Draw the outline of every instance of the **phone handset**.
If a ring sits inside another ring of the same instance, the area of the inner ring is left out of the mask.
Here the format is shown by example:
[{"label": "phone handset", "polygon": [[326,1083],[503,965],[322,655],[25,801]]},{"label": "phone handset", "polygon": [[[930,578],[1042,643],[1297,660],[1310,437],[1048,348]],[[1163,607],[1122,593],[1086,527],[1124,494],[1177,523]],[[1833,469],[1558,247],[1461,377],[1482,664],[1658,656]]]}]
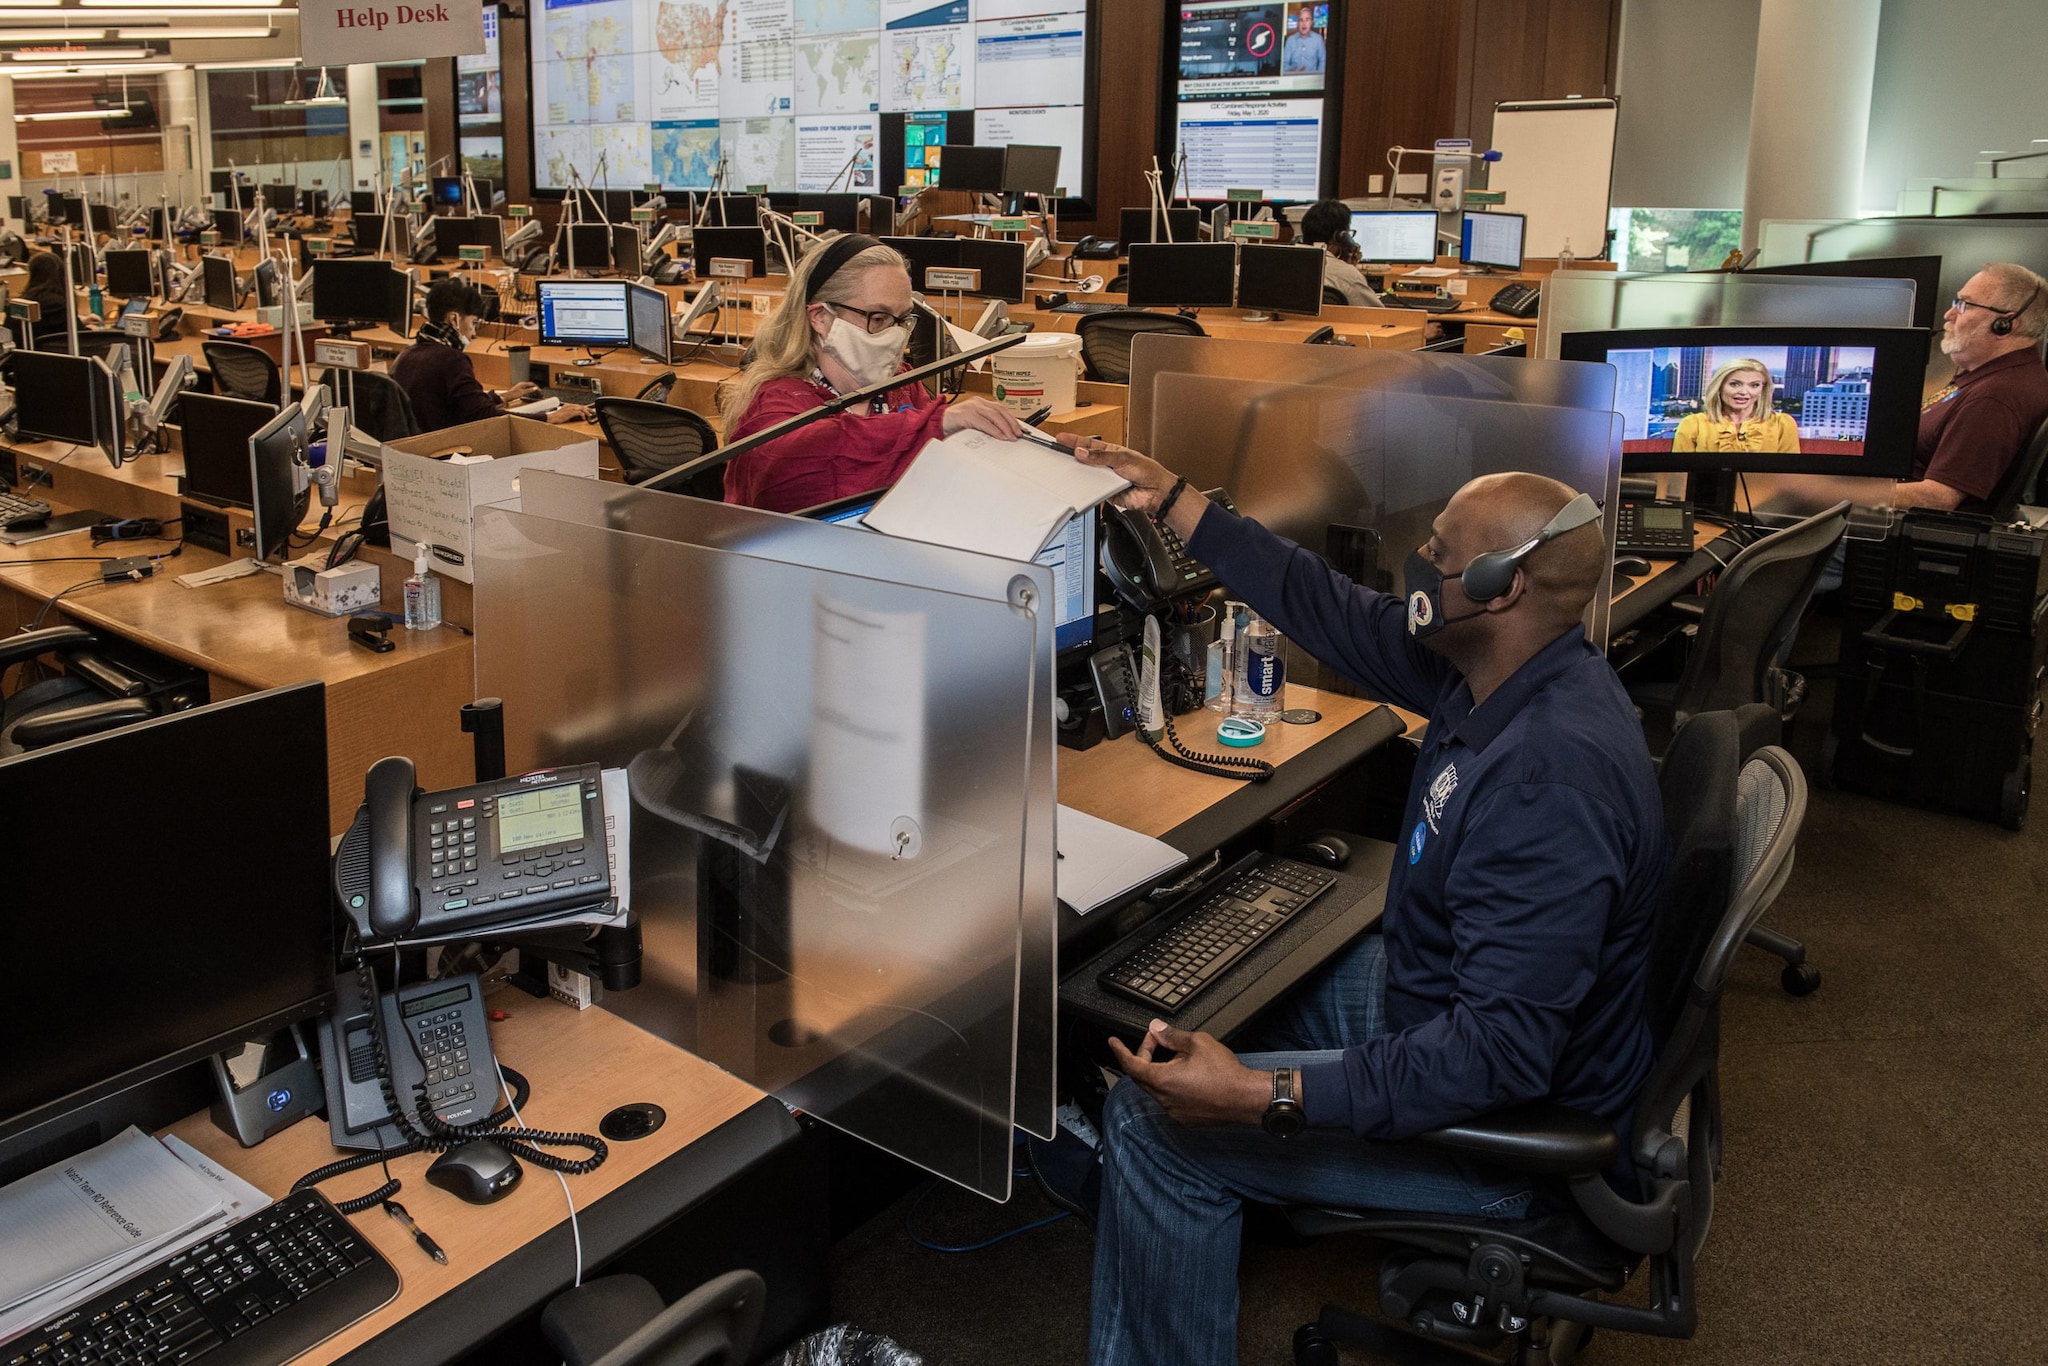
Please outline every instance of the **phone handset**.
[{"label": "phone handset", "polygon": [[414,764],[407,758],[394,756],[379,760],[369,771],[365,783],[365,807],[368,839],[367,843],[368,923],[379,939],[399,940],[418,926],[419,914],[412,855],[412,805],[419,792]]},{"label": "phone handset", "polygon": [[[1131,610],[1150,613],[1160,611],[1174,600],[1206,594],[1220,585],[1216,575],[1189,554],[1176,532],[1155,523],[1148,514],[1107,504],[1101,566],[1115,593]],[[1234,505],[1220,489],[1207,492],[1204,496],[1234,513]]]}]

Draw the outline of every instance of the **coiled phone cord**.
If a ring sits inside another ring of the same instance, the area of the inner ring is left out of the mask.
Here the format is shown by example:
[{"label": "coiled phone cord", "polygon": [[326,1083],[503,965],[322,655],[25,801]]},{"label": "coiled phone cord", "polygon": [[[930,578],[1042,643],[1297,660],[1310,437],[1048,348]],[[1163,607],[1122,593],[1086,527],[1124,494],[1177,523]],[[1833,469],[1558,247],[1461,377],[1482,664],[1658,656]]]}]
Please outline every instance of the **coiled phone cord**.
[{"label": "coiled phone cord", "polygon": [[[1166,740],[1172,747],[1171,751],[1143,727],[1141,715],[1137,727],[1139,735],[1154,752],[1170,763],[1195,772],[1253,783],[1264,782],[1272,777],[1276,767],[1268,762],[1246,756],[1211,754],[1188,749],[1178,737],[1171,709],[1161,697],[1160,708]],[[1128,695],[1136,702],[1140,697],[1131,651],[1127,646],[1123,654],[1123,667]]]}]

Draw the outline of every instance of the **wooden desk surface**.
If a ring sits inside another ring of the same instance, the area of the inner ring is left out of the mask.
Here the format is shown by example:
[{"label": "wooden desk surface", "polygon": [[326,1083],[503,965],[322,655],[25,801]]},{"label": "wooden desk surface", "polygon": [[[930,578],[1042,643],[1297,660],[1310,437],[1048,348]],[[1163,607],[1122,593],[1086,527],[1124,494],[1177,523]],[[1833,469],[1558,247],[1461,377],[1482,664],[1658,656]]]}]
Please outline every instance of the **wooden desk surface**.
[{"label": "wooden desk surface", "polygon": [[[1245,786],[1240,781],[1198,773],[1166,764],[1133,734],[1080,751],[1061,749],[1058,756],[1058,794],[1060,803],[1155,838],[1169,832]],[[1320,722],[1299,726],[1279,722],[1268,726],[1264,743],[1252,749],[1228,752],[1279,764],[1304,753],[1380,705],[1366,699],[1290,684],[1285,689],[1288,708],[1311,708],[1323,713]],[[1214,731],[1221,717],[1207,710],[1176,719],[1176,729],[1190,750],[1218,752]],[[1420,717],[1398,713],[1411,728],[1420,725]]]},{"label": "wooden desk surface", "polygon": [[[489,1026],[493,1050],[500,1062],[530,1078],[534,1093],[521,1111],[530,1128],[595,1134],[601,1116],[623,1102],[651,1101],[667,1111],[666,1124],[648,1139],[611,1144],[606,1162],[594,1172],[566,1178],[579,1211],[615,1192],[762,1099],[762,1092],[599,1008],[581,1011],[501,987],[488,1002],[510,1016]],[[354,1225],[392,1264],[402,1280],[398,1298],[295,1360],[313,1366],[333,1361],[384,1332],[567,1219],[563,1193],[553,1174],[528,1164],[523,1185],[494,1205],[475,1207],[427,1183],[423,1175],[433,1155],[418,1154],[392,1160],[392,1173],[404,1184],[399,1200],[448,1255],[446,1267],[429,1260],[399,1225],[376,1208],[353,1217]],[[337,1158],[324,1118],[308,1117],[252,1149],[243,1149],[201,1113],[172,1125],[171,1131],[275,1198],[286,1193],[295,1179]],[[321,1188],[336,1200],[373,1189],[381,1177],[371,1168],[329,1181]],[[529,1306],[507,1305],[506,1322],[519,1318]],[[551,1149],[572,1159],[586,1156],[579,1148]]]}]

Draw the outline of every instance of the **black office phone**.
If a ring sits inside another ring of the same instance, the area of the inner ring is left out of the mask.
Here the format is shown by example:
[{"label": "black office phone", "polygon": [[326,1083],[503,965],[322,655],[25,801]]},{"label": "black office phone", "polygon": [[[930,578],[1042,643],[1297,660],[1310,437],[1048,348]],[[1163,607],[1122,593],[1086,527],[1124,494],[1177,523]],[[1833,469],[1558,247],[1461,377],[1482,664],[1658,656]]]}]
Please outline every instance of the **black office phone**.
[{"label": "black office phone", "polygon": [[1495,293],[1489,301],[1489,308],[1497,312],[1524,319],[1536,317],[1540,306],[1540,288],[1526,283],[1511,283]]},{"label": "black office phone", "polygon": [[1653,499],[1618,499],[1617,504],[1615,550],[1617,554],[1626,553],[1658,558],[1687,558],[1694,552],[1695,532],[1692,506],[1684,501]]},{"label": "black office phone", "polygon": [[388,1053],[390,1092],[412,1117],[410,1125],[398,1125],[386,1102],[370,1012],[357,973],[337,974],[335,1012],[319,1022],[318,1032],[331,1138],[336,1147],[375,1150],[400,1148],[420,1123],[413,1110],[423,1085],[431,1111],[446,1125],[469,1125],[486,1120],[494,1110],[500,1087],[497,1066],[490,1045],[481,985],[476,973],[408,984],[377,997],[378,1024]]},{"label": "black office phone", "polygon": [[[1177,533],[1154,522],[1149,514],[1113,505],[1106,505],[1101,567],[1118,597],[1134,611],[1156,612],[1174,600],[1205,595],[1220,585],[1215,575],[1189,554]],[[1219,489],[1206,492],[1204,496],[1233,513],[1237,510],[1226,493]]]}]

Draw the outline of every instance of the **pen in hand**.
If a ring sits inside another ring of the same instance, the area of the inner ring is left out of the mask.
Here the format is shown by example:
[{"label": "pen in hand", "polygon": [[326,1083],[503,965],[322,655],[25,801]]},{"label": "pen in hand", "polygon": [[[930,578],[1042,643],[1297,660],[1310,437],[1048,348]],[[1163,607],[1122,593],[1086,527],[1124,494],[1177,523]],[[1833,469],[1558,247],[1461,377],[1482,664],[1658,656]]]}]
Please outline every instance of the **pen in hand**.
[{"label": "pen in hand", "polygon": [[395,1200],[387,1199],[381,1202],[385,1212],[409,1231],[417,1245],[438,1264],[446,1265],[448,1259],[442,1248],[420,1228],[401,1204]]}]

